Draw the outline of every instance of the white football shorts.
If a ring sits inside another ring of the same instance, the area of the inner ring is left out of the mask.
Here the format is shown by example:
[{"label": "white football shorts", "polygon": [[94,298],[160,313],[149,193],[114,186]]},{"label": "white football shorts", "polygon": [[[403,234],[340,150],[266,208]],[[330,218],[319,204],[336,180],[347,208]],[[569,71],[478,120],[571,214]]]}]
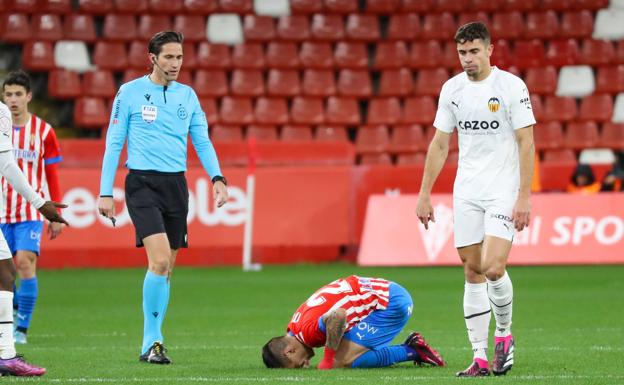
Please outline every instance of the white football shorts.
[{"label": "white football shorts", "polygon": [[11,259],[12,255],[7,242],[2,232],[0,230],[0,260]]},{"label": "white football shorts", "polygon": [[482,243],[484,239],[485,235],[494,236],[512,241],[515,233],[514,225],[511,219],[513,209],[516,200],[514,196],[510,198],[487,200],[467,200],[460,198],[454,198],[454,242],[456,248]]}]

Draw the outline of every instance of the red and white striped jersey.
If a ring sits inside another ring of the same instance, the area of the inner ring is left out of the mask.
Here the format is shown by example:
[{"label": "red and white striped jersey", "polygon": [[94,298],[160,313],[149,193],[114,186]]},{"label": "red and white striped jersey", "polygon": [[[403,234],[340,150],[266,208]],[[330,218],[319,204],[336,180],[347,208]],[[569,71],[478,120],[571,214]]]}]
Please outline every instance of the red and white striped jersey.
[{"label": "red and white striped jersey", "polygon": [[[13,149],[16,162],[31,186],[44,198],[49,199],[45,170],[45,166],[62,161],[59,144],[53,129],[48,123],[31,113],[31,117],[25,126],[19,127],[13,126]],[[43,217],[36,208],[28,202],[8,184],[6,178],[1,178],[4,203],[0,215],[0,223],[15,223],[34,220],[42,221]]]},{"label": "red and white striped jersey", "polygon": [[287,331],[303,343],[311,347],[319,347],[324,345],[326,337],[319,327],[319,319],[327,313],[339,308],[345,309],[347,317],[345,333],[374,311],[387,309],[389,299],[389,281],[378,278],[366,278],[353,275],[346,278],[339,279],[319,289],[304,303],[295,312],[288,326]]}]

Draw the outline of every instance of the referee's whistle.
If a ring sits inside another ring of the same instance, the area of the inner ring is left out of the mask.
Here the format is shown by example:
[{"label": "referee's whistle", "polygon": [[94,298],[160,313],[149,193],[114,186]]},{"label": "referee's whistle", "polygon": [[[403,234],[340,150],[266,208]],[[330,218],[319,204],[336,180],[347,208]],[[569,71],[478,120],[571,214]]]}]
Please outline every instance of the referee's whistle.
[{"label": "referee's whistle", "polygon": [[113,227],[116,227],[116,218],[114,217],[110,217],[110,219],[112,223]]}]

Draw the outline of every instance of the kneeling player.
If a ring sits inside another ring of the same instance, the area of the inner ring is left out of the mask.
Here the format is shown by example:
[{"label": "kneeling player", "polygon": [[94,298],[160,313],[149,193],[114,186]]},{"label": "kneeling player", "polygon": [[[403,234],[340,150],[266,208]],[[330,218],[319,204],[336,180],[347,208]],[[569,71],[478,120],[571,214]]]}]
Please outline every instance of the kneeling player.
[{"label": "kneeling player", "polygon": [[287,335],[272,338],[262,349],[262,355],[265,365],[270,368],[297,368],[308,367],[310,358],[314,355],[313,348],[325,346],[323,358],[318,369],[345,368],[375,368],[389,366],[399,362],[412,361],[420,365],[426,363],[435,366],[445,366],[442,357],[428,345],[419,333],[412,332],[403,344],[390,346],[391,341],[396,337],[411,316],[413,304],[410,294],[398,284],[384,279],[351,276],[335,281],[319,289],[304,303],[295,312],[287,328]]}]

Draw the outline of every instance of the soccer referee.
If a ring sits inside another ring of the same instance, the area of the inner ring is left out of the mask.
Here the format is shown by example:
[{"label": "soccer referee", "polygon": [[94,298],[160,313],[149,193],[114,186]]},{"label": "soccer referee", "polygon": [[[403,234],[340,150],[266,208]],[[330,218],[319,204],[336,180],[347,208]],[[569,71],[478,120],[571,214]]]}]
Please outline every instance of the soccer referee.
[{"label": "soccer referee", "polygon": [[151,73],[122,85],[114,101],[106,139],[106,147],[102,168],[98,209],[100,214],[114,221],[113,184],[121,150],[127,137],[128,147],[128,159],[125,166],[130,169],[125,181],[125,197],[128,210],[136,231],[136,247],[144,246],[148,257],[148,270],[144,279],[143,292],[144,331],[140,361],[158,364],[171,364],[163,344],[162,326],[169,300],[171,274],[179,247],[187,247],[187,219],[189,194],[185,177],[187,150],[187,140],[189,133],[196,151],[203,166],[212,179],[214,198],[218,207],[224,205],[228,198],[225,179],[222,175],[216,153],[209,138],[206,117],[192,88],[175,81],[179,75],[183,60],[183,34],[173,31],[164,31],[154,35],[148,43],[148,57],[152,65]]}]

